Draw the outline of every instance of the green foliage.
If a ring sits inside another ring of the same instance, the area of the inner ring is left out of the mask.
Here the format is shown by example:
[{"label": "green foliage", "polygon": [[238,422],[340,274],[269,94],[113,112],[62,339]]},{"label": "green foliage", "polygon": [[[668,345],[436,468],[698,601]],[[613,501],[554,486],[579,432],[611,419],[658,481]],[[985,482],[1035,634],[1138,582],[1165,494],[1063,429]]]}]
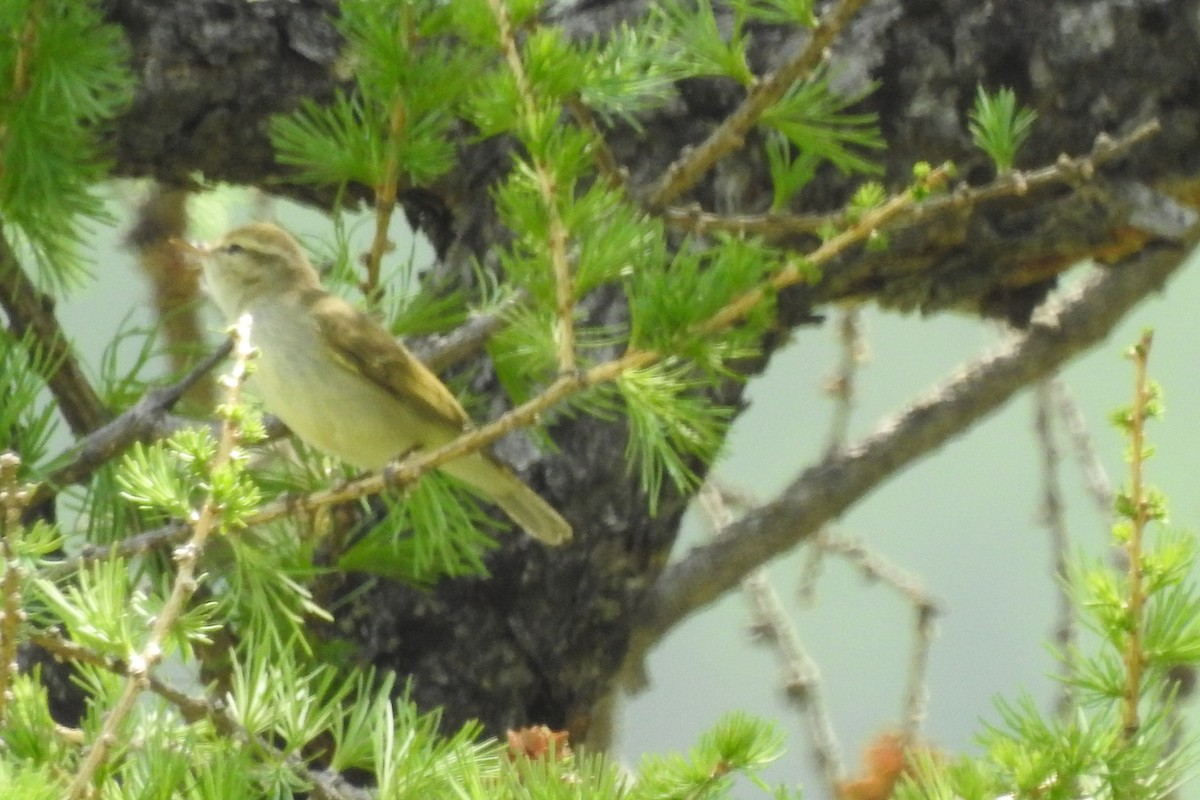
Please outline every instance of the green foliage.
[{"label": "green foliage", "polygon": [[[61,586],[41,577],[30,582],[30,588],[45,609],[46,623],[62,626],[73,641],[114,658],[124,658],[137,649],[154,616],[162,607],[163,595],[134,585],[129,566],[124,561],[115,559],[94,564],[77,576],[74,583]],[[210,627],[212,607],[202,603],[181,618],[169,641],[171,648],[187,653],[193,641],[203,640]]]},{"label": "green foliage", "polygon": [[850,112],[850,108],[861,101],[874,87],[856,94],[844,95],[833,91],[828,74],[819,73],[806,80],[793,85],[779,102],[764,113],[761,122],[764,127],[782,134],[801,154],[810,154],[846,173],[878,174],[882,169],[862,155],[862,151],[882,149],[883,141],[877,127],[876,114],[866,112]]},{"label": "green foliage", "polygon": [[631,791],[629,800],[683,800],[687,798],[713,798],[726,796],[733,785],[733,777],[740,773],[764,790],[769,790],[757,773],[783,754],[783,735],[774,724],[736,712],[724,716],[710,732],[705,733],[687,757],[677,754],[666,756],[650,755],[645,757],[639,767],[640,778]]},{"label": "green foliage", "polygon": [[639,127],[638,116],[661,106],[674,97],[673,81],[685,76],[679,48],[672,46],[665,34],[653,21],[637,29],[623,24],[603,40],[584,43],[581,51],[583,71],[576,91],[584,104],[606,122],[618,119],[634,127]]},{"label": "green foliage", "polygon": [[[466,488],[441,473],[431,473],[407,490],[402,498],[382,497],[387,507],[386,517],[340,555],[338,565],[340,570],[378,575],[417,584],[428,584],[441,577],[487,573],[482,558],[496,543],[485,533],[493,524],[477,505],[465,497]],[[365,510],[369,515],[373,511],[369,506]]]},{"label": "green foliage", "polygon": [[806,27],[813,27],[816,21],[813,13],[812,0],[737,0],[728,3],[739,19],[750,19],[771,24],[796,24]]},{"label": "green foliage", "polygon": [[1017,109],[1015,95],[1011,89],[1003,87],[994,94],[989,94],[979,85],[974,109],[970,114],[970,130],[975,144],[991,158],[1000,172],[1010,170],[1014,165],[1016,152],[1027,138],[1037,115],[1033,110],[1025,108]]},{"label": "green foliage", "polygon": [[57,365],[43,353],[32,334],[16,339],[9,332],[0,332],[0,373],[6,380],[0,391],[0,447],[22,454],[22,472],[34,470],[47,453],[49,441],[58,426],[53,405],[43,401],[43,394],[46,390],[42,375],[49,374]]},{"label": "green foliage", "polygon": [[148,445],[135,444],[124,458],[117,479],[124,498],[143,508],[161,511],[168,516],[190,520],[203,502],[210,502],[218,510],[220,523],[227,529],[238,527],[242,518],[254,510],[262,501],[262,496],[241,463],[236,459],[211,471],[209,466],[217,449],[209,429],[192,428],[184,430],[168,439]]},{"label": "green foliage", "polygon": [[764,139],[764,146],[772,182],[773,193],[772,210],[777,211],[784,209],[794,196],[806,186],[814,178],[821,161],[820,155],[812,151],[795,151],[789,142],[788,138],[778,131],[768,131]]},{"label": "green foliage", "polygon": [[866,157],[865,151],[882,149],[883,143],[874,113],[850,112],[850,108],[864,99],[874,87],[860,93],[849,95],[838,94],[831,88],[829,76],[819,73],[791,87],[782,100],[763,114],[762,123],[765,133],[764,146],[773,186],[772,210],[781,210],[814,178],[818,167],[827,163],[846,173],[878,174],[881,168]]},{"label": "green foliage", "polygon": [[264,528],[252,536],[243,534],[225,539],[225,547],[215,546],[204,562],[205,566],[221,577],[221,591],[216,594],[217,616],[236,626],[242,642],[251,643],[255,653],[275,653],[308,648],[308,626],[315,620],[329,620],[329,613],[313,600],[310,587],[316,571],[312,565],[313,555],[293,526],[276,525]]},{"label": "green foliage", "polygon": [[16,243],[18,256],[31,256],[45,285],[60,289],[78,280],[84,268],[77,248],[89,240],[86,221],[108,219],[95,184],[107,173],[94,141],[94,127],[122,109],[132,95],[132,79],[125,65],[126,53],[119,29],[104,24],[95,3],[78,0],[10,0],[0,5],[0,27],[10,42],[0,50],[0,215],[6,240]]},{"label": "green foliage", "polygon": [[747,59],[747,37],[740,18],[727,35],[723,33],[710,0],[683,1],[672,0],[657,4],[652,10],[663,24],[668,35],[677,48],[683,65],[690,76],[726,76],[748,86],[755,78]]},{"label": "green foliage", "polygon": [[550,310],[543,307],[518,310],[509,315],[507,325],[491,339],[488,348],[493,360],[497,375],[508,394],[519,402],[529,398],[541,384],[545,376],[553,375],[556,365],[556,356],[553,334],[555,319]]},{"label": "green foliage", "polygon": [[61,788],[52,780],[54,766],[35,766],[18,762],[5,760],[0,762],[0,794],[6,797],[19,798],[23,800],[59,800]]},{"label": "green foliage", "polygon": [[270,133],[280,161],[295,168],[295,180],[336,186],[354,182],[377,188],[399,174],[412,184],[423,184],[441,175],[453,165],[454,150],[450,131],[458,98],[466,89],[473,70],[470,51],[452,47],[443,37],[452,21],[446,9],[429,0],[383,3],[364,0],[342,2],[338,25],[348,44],[348,67],[355,80],[354,93],[339,92],[327,107],[306,101],[295,113],[276,118]]},{"label": "green foliage", "polygon": [[630,337],[633,345],[650,350],[688,355],[703,364],[717,366],[725,357],[741,357],[770,322],[773,308],[769,292],[737,330],[721,340],[706,334],[698,328],[733,299],[764,286],[764,279],[781,268],[783,254],[755,240],[732,236],[717,236],[707,248],[682,246],[670,257],[657,253],[641,265],[628,270],[625,275],[631,307],[632,328]]},{"label": "green foliage", "polygon": [[686,364],[670,361],[651,367],[625,372],[616,384],[624,403],[630,426],[630,435],[627,451],[629,464],[641,475],[643,490],[649,501],[652,514],[656,511],[664,480],[668,478],[677,489],[684,491],[699,484],[696,466],[712,462],[724,438],[724,432],[732,416],[730,409],[714,404],[700,391],[705,385]]}]

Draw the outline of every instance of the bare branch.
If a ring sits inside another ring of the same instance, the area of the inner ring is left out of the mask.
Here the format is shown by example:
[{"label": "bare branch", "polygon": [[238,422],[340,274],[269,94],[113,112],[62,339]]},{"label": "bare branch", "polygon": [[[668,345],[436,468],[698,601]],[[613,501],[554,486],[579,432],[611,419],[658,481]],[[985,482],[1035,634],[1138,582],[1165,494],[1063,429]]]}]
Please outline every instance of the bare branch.
[{"label": "bare branch", "polygon": [[[837,796],[837,786],[845,780],[846,774],[839,745],[822,689],[820,669],[802,643],[764,569],[753,570],[742,582],[742,591],[751,605],[752,629],[758,638],[772,644],[783,665],[785,695],[798,709],[807,723],[809,736],[815,759],[831,796]],[[698,498],[714,530],[714,535],[720,535],[733,520],[725,490],[712,480],[702,485]]]},{"label": "bare branch", "polygon": [[1097,272],[1061,298],[1046,305],[1024,334],[1016,335],[994,353],[981,358],[913,404],[897,419],[885,422],[874,435],[808,469],[774,501],[742,517],[721,539],[697,547],[665,570],[646,595],[638,638],[653,642],[679,622],[733,588],[749,571],[815,534],[825,524],[904,467],[942,445],[1007,402],[1018,390],[1046,377],[1073,356],[1103,340],[1124,315],[1151,292],[1157,290],[1181,266],[1200,233],[1194,224],[1182,245],[1150,247],[1117,267]]},{"label": "bare branch", "polygon": [[1075,676],[1077,626],[1075,606],[1070,595],[1068,583],[1069,575],[1070,536],[1067,528],[1062,497],[1061,472],[1062,459],[1054,428],[1054,385],[1058,379],[1040,382],[1035,391],[1035,430],[1042,454],[1042,494],[1041,523],[1045,526],[1051,549],[1051,566],[1057,604],[1054,643],[1060,658],[1060,683],[1056,705],[1056,711],[1061,719],[1069,719],[1074,709],[1073,690],[1069,679]]},{"label": "bare branch", "polygon": [[37,487],[31,501],[31,508],[37,506],[65,487],[86,481],[104,464],[122,453],[135,442],[163,438],[185,426],[199,424],[168,413],[186,392],[201,381],[211,370],[231,352],[231,343],[226,341],[175,384],[147,392],[139,401],[116,418],[85,437],[72,448],[74,454],[70,462],[59,468]]},{"label": "bare branch", "polygon": [[53,311],[53,299],[38,290],[22,269],[16,255],[7,239],[0,235],[0,304],[8,319],[8,328],[18,340],[30,332],[45,357],[34,362],[49,364],[49,373],[43,375],[67,423],[76,435],[82,436],[98,428],[110,419],[111,415],[84,373]]}]

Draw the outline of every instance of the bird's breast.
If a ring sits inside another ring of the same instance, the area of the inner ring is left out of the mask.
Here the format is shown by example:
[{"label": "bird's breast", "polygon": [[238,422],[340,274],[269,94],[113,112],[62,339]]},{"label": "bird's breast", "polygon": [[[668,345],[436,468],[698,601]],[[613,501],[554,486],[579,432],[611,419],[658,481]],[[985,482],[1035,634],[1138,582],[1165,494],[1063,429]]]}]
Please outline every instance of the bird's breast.
[{"label": "bird's breast", "polygon": [[250,342],[260,351],[252,380],[268,411],[278,416],[296,435],[317,449],[363,469],[378,469],[390,460],[418,446],[436,445],[418,418],[386,390],[368,380],[336,356],[322,338],[315,322],[302,313],[293,313],[284,318],[270,309],[255,315]]}]

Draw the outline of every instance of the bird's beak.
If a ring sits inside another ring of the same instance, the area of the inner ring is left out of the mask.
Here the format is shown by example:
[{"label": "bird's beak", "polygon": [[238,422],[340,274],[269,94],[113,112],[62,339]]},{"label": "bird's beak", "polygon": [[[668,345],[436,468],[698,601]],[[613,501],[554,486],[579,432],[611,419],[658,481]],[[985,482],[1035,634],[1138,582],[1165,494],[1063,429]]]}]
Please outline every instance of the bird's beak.
[{"label": "bird's beak", "polygon": [[211,247],[205,244],[182,239],[178,237],[171,237],[168,242],[182,257],[183,264],[192,271],[199,271],[202,260],[211,253]]}]

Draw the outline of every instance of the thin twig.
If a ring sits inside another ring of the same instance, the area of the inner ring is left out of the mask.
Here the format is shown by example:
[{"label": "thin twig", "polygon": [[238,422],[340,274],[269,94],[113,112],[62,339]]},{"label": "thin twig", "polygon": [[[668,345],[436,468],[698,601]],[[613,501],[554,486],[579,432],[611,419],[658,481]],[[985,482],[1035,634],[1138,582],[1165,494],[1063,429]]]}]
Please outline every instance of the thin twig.
[{"label": "thin twig", "polygon": [[917,609],[928,608],[935,614],[940,613],[940,603],[925,590],[918,578],[877,553],[871,551],[864,543],[848,537],[825,534],[817,540],[817,545],[826,551],[840,556],[861,572],[868,580],[882,583],[898,594],[910,605]]},{"label": "thin twig", "polygon": [[1145,428],[1151,396],[1148,379],[1147,366],[1153,336],[1148,330],[1131,352],[1135,367],[1135,384],[1134,399],[1128,422],[1130,481],[1128,500],[1132,513],[1125,543],[1127,563],[1126,633],[1127,637],[1124,658],[1126,681],[1122,707],[1122,735],[1127,742],[1136,736],[1140,727],[1139,703],[1146,660],[1143,643],[1144,631],[1143,611],[1146,600],[1144,585],[1143,540],[1151,518],[1150,499],[1144,483],[1144,469],[1146,457]]},{"label": "thin twig", "polygon": [[[151,286],[156,318],[164,340],[172,374],[182,374],[195,364],[195,344],[205,342],[204,326],[198,300],[201,296],[200,271],[186,267],[186,252],[173,241],[187,238],[189,188],[156,184],[137,209],[135,222],[126,235],[125,243],[136,252],[138,265]],[[215,383],[206,375],[189,390],[186,404],[198,412],[207,412],[215,406],[217,395]]]},{"label": "thin twig", "polygon": [[942,613],[940,603],[926,591],[917,578],[868,548],[862,542],[844,537],[831,535],[824,529],[817,537],[815,549],[841,556],[863,573],[867,579],[883,583],[904,598],[914,611],[914,633],[907,678],[903,713],[902,736],[907,743],[915,742],[921,725],[926,717],[928,661],[934,635],[936,618]]},{"label": "thin twig", "polygon": [[1057,600],[1057,607],[1054,639],[1060,665],[1061,682],[1056,707],[1057,714],[1062,719],[1068,719],[1075,708],[1074,698],[1069,679],[1075,676],[1076,615],[1069,588],[1069,563],[1070,537],[1066,526],[1060,476],[1061,458],[1053,427],[1054,409],[1054,381],[1042,381],[1035,390],[1035,429],[1042,454],[1042,500],[1040,520],[1049,535],[1051,550],[1051,565]]},{"label": "thin twig", "polygon": [[[555,283],[556,301],[558,368],[561,375],[576,371],[574,310],[575,306],[575,284],[567,254],[568,232],[559,209],[559,187],[550,164],[541,156],[531,152],[530,157],[547,217],[549,253]],[[497,23],[501,48],[508,66],[514,77],[518,94],[521,99],[521,111],[527,125],[531,127],[539,116],[539,109],[515,39],[507,6],[504,0],[487,0]]]},{"label": "thin twig", "polygon": [[865,345],[862,333],[862,320],[859,306],[853,306],[843,310],[840,315],[838,328],[840,356],[836,373],[826,384],[826,391],[835,401],[825,453],[830,454],[843,447],[847,439],[854,400],[855,380],[859,367],[865,356]]},{"label": "thin twig", "polygon": [[1111,519],[1115,494],[1112,483],[1094,445],[1087,423],[1071,393],[1059,377],[1050,382],[1052,397],[1057,414],[1065,425],[1075,456],[1086,478],[1086,486],[1098,510],[1106,520]]},{"label": "thin twig", "polygon": [[875,232],[889,225],[915,203],[917,192],[942,186],[952,170],[947,164],[932,171],[922,185],[897,194],[885,203],[869,211],[840,233],[829,238],[808,254],[787,264],[766,282],[766,286],[750,290],[727,304],[710,318],[696,327],[697,333],[715,333],[726,329],[745,316],[769,297],[775,296],[779,291],[809,280],[813,269],[829,262],[852,246],[864,241]]},{"label": "thin twig", "polygon": [[[855,378],[865,353],[865,343],[862,337],[861,318],[858,306],[842,310],[838,327],[838,337],[840,357],[837,372],[826,384],[826,391],[835,401],[825,453],[827,457],[846,445],[849,434],[849,423],[853,406]],[[811,605],[815,603],[817,585],[826,551],[820,546],[808,548],[802,567],[798,593],[802,603]],[[819,536],[827,535],[824,531]]]},{"label": "thin twig", "polygon": [[913,609],[916,617],[914,638],[910,655],[901,733],[905,743],[911,745],[916,743],[922,726],[928,716],[928,672],[929,660],[936,631],[935,623],[939,612],[934,605],[919,605]]},{"label": "thin twig", "polygon": [[18,475],[21,460],[15,452],[0,453],[0,560],[3,570],[0,588],[3,615],[0,619],[0,729],[4,728],[7,718],[8,703],[11,698],[11,683],[16,674],[20,625],[25,618],[22,602],[22,589],[25,575],[20,556],[20,540],[23,533],[22,514],[29,501],[28,488],[21,485]]},{"label": "thin twig", "polygon": [[658,212],[696,184],[722,158],[743,146],[747,135],[769,108],[779,101],[796,82],[810,75],[828,56],[830,46],[840,31],[867,0],[841,0],[819,20],[802,51],[774,72],[754,84],[745,100],[701,144],[689,149],[677,160],[669,166],[646,200],[646,207],[653,212]]},{"label": "thin twig", "polygon": [[57,469],[36,487],[30,504],[34,506],[46,501],[65,487],[85,482],[103,465],[127,449],[135,442],[157,439],[190,425],[196,425],[194,421],[171,417],[168,413],[189,389],[200,381],[231,352],[232,342],[227,340],[212,353],[199,362],[179,381],[169,386],[149,391],[131,407],[72,446],[70,461]]},{"label": "thin twig", "polygon": [[[771,585],[765,568],[759,568],[748,574],[740,585],[751,606],[752,629],[761,639],[770,643],[782,662],[786,697],[797,706],[806,722],[815,760],[826,784],[829,796],[837,796],[836,788],[846,777],[840,748],[823,694],[819,667],[805,649],[777,594]],[[708,481],[701,488],[697,498],[709,522],[715,537],[733,520],[724,490],[715,481]]]},{"label": "thin twig", "polygon": [[[1123,155],[1161,131],[1161,124],[1155,119],[1138,126],[1127,134],[1114,139],[1104,134],[1097,136],[1089,153],[1074,157],[1061,157],[1053,164],[1026,172],[1009,171],[1001,174],[987,184],[975,187],[961,186],[949,193],[932,197],[914,205],[896,218],[895,222],[932,218],[1001,198],[1024,195],[1042,188],[1091,180],[1099,166]],[[728,216],[704,211],[697,206],[667,208],[662,213],[664,220],[673,227],[699,234],[720,231],[760,236],[768,240],[784,239],[801,235],[820,235],[821,231],[843,227],[853,219],[845,212],[798,214],[771,212],[765,214]]]},{"label": "thin twig", "polygon": [[[109,749],[118,741],[118,734],[139,696],[147,687],[152,673],[162,659],[164,643],[197,588],[196,567],[208,539],[217,529],[221,510],[213,489],[191,522],[191,535],[187,543],[175,551],[174,558],[178,566],[170,595],[155,617],[145,642],[140,651],[129,659],[127,677],[120,696],[106,714],[101,730],[92,743],[66,792],[66,798],[80,800],[93,794],[92,778],[108,756]],[[231,460],[240,434],[236,416],[231,410],[238,404],[240,389],[246,379],[249,360],[254,353],[249,341],[251,321],[250,315],[243,315],[234,328],[234,364],[225,382],[227,413],[210,467],[214,471],[224,468]]]}]

